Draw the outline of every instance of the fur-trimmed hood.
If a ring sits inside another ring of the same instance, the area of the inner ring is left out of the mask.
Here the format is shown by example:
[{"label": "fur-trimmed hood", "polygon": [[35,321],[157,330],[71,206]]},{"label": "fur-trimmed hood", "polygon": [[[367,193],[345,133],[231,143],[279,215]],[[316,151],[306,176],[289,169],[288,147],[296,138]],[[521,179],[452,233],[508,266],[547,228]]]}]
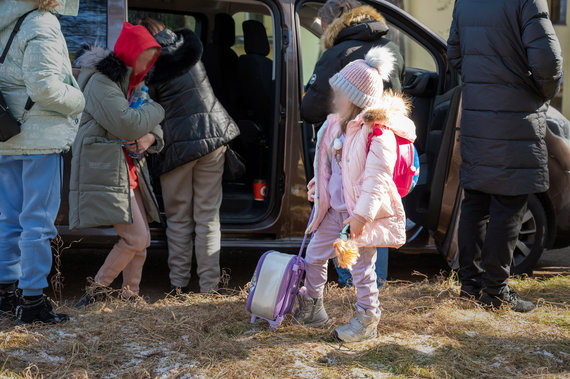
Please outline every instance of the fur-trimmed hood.
[{"label": "fur-trimmed hood", "polygon": [[382,98],[382,102],[380,107],[365,109],[359,116],[363,122],[370,125],[376,123],[384,125],[397,135],[412,142],[416,141],[416,130],[415,125],[409,117],[410,111],[410,105],[408,101],[404,96],[390,90],[385,92]]},{"label": "fur-trimmed hood", "polygon": [[113,81],[123,86],[130,76],[130,68],[123,63],[112,51],[98,46],[84,46],[82,51],[78,53],[78,56],[75,62],[81,69],[81,73],[78,81],[80,87],[83,91],[90,77],[97,71],[103,74]]},{"label": "fur-trimmed hood", "polygon": [[166,29],[154,36],[156,40],[163,48],[161,53],[154,66],[149,73],[147,77],[147,83],[151,85],[171,80],[190,71],[195,64],[201,59],[203,48],[202,44],[199,38],[195,33],[188,29],[182,29],[173,31]]},{"label": "fur-trimmed hood", "polygon": [[322,47],[326,50],[339,43],[348,39],[369,41],[378,39],[386,35],[389,30],[386,24],[385,18],[371,6],[362,6],[346,12],[332,22],[326,29],[321,38]]}]

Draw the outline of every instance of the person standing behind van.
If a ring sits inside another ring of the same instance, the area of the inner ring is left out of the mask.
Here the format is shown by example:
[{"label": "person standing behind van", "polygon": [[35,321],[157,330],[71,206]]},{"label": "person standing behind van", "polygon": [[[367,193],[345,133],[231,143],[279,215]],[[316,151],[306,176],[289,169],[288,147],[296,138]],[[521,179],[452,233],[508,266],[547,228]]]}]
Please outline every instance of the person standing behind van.
[{"label": "person standing behind van", "polygon": [[201,59],[203,46],[196,34],[186,28],[172,32],[164,24],[151,18],[145,18],[138,22],[147,28],[162,47],[162,52],[147,79],[150,95],[165,108],[166,115],[163,125],[165,133],[165,149],[153,158],[151,167],[154,175],[160,178],[167,221],[167,230],[171,291],[176,292],[186,289],[189,283],[193,251],[195,249],[200,292],[207,293],[217,290],[220,278],[220,250],[221,238],[219,214],[222,198],[222,180],[224,165],[225,146],[239,135],[239,129],[215,96]]},{"label": "person standing behind van", "polygon": [[97,46],[90,47],[76,59],[81,68],[79,83],[85,94],[86,106],[78,136],[73,146],[73,152],[69,200],[70,210],[69,215],[70,229],[77,229],[112,225],[120,238],[111,251],[94,279],[94,283],[75,306],[80,307],[101,299],[114,280],[122,273],[122,298],[130,298],[138,295],[146,251],[151,241],[148,221],[161,222],[158,205],[154,195],[144,153],[158,153],[163,147],[162,130],[159,124],[164,117],[164,109],[157,103],[150,101],[137,108],[130,106],[129,101],[138,94],[143,79],[158,57],[161,48],[145,28],[125,23],[112,52]]},{"label": "person standing behind van", "polygon": [[[0,67],[0,89],[14,117],[22,120],[21,133],[0,144],[0,315],[17,316],[20,323],[40,322],[57,323],[67,320],[67,315],[53,313],[51,302],[43,294],[52,265],[52,253],[49,241],[58,234],[54,223],[59,209],[63,168],[61,153],[69,149],[76,135],[80,114],[85,106],[84,98],[73,77],[66,43],[60,29],[59,23],[54,13],[76,15],[78,1],[26,1],[6,0],[0,2],[0,54],[4,49],[18,19],[27,14],[7,53],[6,60]],[[25,115],[26,101],[35,102]],[[23,292],[22,299],[16,286]]]},{"label": "person standing behind van", "polygon": [[529,194],[545,192],[549,189],[548,155],[545,140],[547,102],[559,92],[562,75],[562,61],[560,44],[548,16],[548,6],[546,0],[457,0],[455,7],[448,45],[449,62],[461,71],[463,79],[463,110],[461,124],[461,184],[465,191],[459,226],[459,244],[461,284],[461,296],[479,299],[484,304],[495,308],[505,303],[515,311],[526,312],[534,309],[533,303],[523,300],[508,285],[511,264]]},{"label": "person standing behind van", "polygon": [[303,120],[316,124],[324,122],[329,114],[333,111],[332,107],[333,91],[329,83],[329,79],[348,64],[358,59],[363,59],[369,50],[374,47],[383,46],[387,47],[396,59],[394,69],[385,83],[385,88],[400,92],[404,75],[404,60],[398,46],[386,37],[389,29],[383,16],[373,7],[356,0],[328,0],[319,11],[318,15],[324,32],[320,39],[324,52],[316,64],[313,74],[305,89],[305,93],[301,106],[301,115]]}]

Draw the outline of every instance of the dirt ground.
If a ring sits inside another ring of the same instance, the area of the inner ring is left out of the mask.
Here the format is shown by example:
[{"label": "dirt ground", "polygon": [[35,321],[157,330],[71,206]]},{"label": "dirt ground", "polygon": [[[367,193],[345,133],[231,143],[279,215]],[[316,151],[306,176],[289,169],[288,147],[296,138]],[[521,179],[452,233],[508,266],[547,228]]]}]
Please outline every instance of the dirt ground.
[{"label": "dirt ground", "polygon": [[85,276],[94,274],[105,256],[104,252],[68,252],[61,259],[63,286],[59,310],[69,313],[73,319],[67,324],[55,326],[16,326],[8,320],[0,321],[0,377],[15,378],[353,378],[477,378],[570,378],[570,253],[566,250],[546,252],[534,278],[514,278],[511,283],[521,294],[540,305],[534,313],[522,315],[506,310],[490,312],[473,303],[459,300],[457,283],[437,255],[391,255],[389,283],[380,290],[383,312],[378,339],[362,344],[341,344],[332,338],[332,330],[350,319],[355,296],[353,289],[340,289],[333,282],[327,288],[325,303],[332,321],[324,329],[317,329],[292,326],[288,320],[275,331],[270,331],[264,321],[251,322],[245,307],[247,293],[243,287],[248,282],[257,258],[255,254],[224,253],[222,264],[230,276],[228,286],[237,290],[230,295],[186,295],[179,298],[163,298],[169,278],[164,253],[151,253],[144,272],[143,298],[131,303],[112,298],[79,311],[72,307],[74,299],[80,295]]}]

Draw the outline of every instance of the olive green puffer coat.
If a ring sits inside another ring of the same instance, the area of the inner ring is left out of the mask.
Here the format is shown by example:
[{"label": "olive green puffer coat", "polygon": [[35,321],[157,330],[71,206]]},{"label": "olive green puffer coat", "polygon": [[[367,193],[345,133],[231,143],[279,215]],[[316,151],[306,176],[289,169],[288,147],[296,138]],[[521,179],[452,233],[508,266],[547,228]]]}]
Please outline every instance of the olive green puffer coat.
[{"label": "olive green puffer coat", "polygon": [[[121,143],[122,140],[135,140],[148,133],[153,133],[156,137],[156,142],[147,153],[158,153],[164,146],[162,130],[159,124],[164,119],[164,109],[157,103],[148,103],[137,109],[129,108],[127,97],[131,70],[109,51],[98,47],[93,47],[82,55],[77,61],[82,66],[78,81],[86,99],[86,105],[77,137],[72,148],[73,153],[70,184],[70,229],[107,226],[132,223],[128,166]],[[159,209],[153,192],[145,158],[134,161],[139,181],[139,188],[142,194],[149,221],[160,221]]]}]

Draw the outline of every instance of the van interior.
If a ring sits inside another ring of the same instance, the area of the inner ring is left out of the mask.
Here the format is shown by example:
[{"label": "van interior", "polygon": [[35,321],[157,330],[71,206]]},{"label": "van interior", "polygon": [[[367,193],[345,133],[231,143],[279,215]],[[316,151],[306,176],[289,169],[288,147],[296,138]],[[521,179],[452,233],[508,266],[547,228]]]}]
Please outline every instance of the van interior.
[{"label": "van interior", "polygon": [[[221,218],[223,223],[250,223],[262,219],[269,210],[276,197],[274,191],[277,180],[274,174],[276,134],[277,82],[279,57],[273,53],[278,50],[274,36],[274,17],[270,7],[259,1],[214,1],[210,0],[194,1],[163,1],[129,0],[128,19],[133,24],[140,18],[149,17],[162,21],[169,29],[189,28],[199,35],[204,45],[204,51],[202,59],[215,94],[239,127],[241,134],[230,147],[240,155],[246,166],[246,175],[236,180],[223,182],[224,194],[221,210]],[[156,193],[160,203],[159,179],[155,178]],[[267,186],[254,192],[254,184],[260,187]]]}]

